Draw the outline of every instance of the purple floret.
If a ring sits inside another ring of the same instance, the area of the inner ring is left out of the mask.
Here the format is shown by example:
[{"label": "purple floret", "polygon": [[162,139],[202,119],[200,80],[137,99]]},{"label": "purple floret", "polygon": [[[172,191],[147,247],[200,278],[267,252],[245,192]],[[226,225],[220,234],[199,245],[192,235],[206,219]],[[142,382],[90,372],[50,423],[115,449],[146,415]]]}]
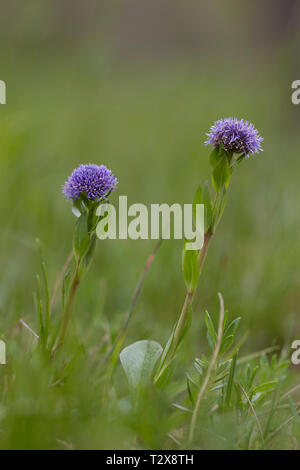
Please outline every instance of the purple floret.
[{"label": "purple floret", "polygon": [[205,144],[213,146],[214,148],[221,144],[225,150],[239,154],[249,155],[262,151],[261,144],[263,140],[256,129],[253,124],[248,122],[243,119],[239,120],[235,118],[227,118],[216,121],[211,128],[209,133],[207,134],[208,138]]},{"label": "purple floret", "polygon": [[74,170],[70,177],[68,178],[63,187],[63,192],[67,198],[75,200],[83,193],[91,200],[103,200],[113,190],[114,190],[118,182],[116,177],[112,173],[105,165],[86,164],[80,166]]}]

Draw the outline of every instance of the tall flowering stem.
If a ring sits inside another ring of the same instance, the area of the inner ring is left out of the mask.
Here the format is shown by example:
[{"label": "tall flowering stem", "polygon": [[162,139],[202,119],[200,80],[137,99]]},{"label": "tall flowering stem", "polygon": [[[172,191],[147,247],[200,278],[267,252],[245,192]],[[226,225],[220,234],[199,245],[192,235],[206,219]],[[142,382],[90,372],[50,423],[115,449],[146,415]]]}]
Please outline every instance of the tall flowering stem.
[{"label": "tall flowering stem", "polygon": [[[175,329],[174,334],[174,340],[171,347],[170,351],[171,357],[176,352],[177,346],[180,341],[181,332],[182,332],[185,325],[189,310],[193,300],[196,290],[197,286],[194,288],[188,289],[178,322]],[[210,242],[214,232],[211,232],[206,234],[205,233],[203,246],[198,255],[198,260],[199,276],[201,272],[206,258],[206,257]]]},{"label": "tall flowering stem", "polygon": [[95,251],[96,239],[95,229],[99,218],[96,214],[98,206],[104,201],[115,188],[117,184],[117,179],[107,167],[103,165],[87,164],[89,165],[81,165],[73,171],[72,175],[68,179],[63,187],[63,192],[73,203],[73,212],[78,217],[74,231],[73,246],[73,255],[75,259],[75,268],[71,284],[63,310],[61,327],[59,334],[52,352],[52,356],[63,343],[65,339],[72,312],[74,301],[78,287],[83,277],[91,263]]},{"label": "tall flowering stem", "polygon": [[[183,249],[183,273],[187,290],[185,300],[178,320],[166,345],[154,378],[154,383],[163,384],[170,371],[170,366],[174,359],[180,344],[188,328],[191,318],[191,310],[192,304],[210,243],[225,208],[227,192],[233,171],[245,158],[262,150],[261,145],[263,140],[252,123],[234,118],[227,118],[215,122],[207,136],[206,145],[211,145],[213,149],[210,155],[211,177],[210,182],[206,182],[198,188],[194,198],[194,204],[204,204],[205,229],[204,242],[200,252]],[[211,185],[214,192],[212,196]]]}]

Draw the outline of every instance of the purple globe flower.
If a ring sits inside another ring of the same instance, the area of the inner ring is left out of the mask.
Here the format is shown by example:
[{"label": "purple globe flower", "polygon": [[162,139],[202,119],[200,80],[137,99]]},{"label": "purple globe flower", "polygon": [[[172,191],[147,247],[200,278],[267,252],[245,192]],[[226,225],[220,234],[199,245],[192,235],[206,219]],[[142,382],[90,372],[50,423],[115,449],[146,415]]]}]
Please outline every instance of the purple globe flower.
[{"label": "purple globe flower", "polygon": [[85,193],[86,197],[91,200],[103,200],[116,186],[118,182],[117,179],[107,167],[103,165],[90,164],[80,165],[80,166],[74,170],[70,177],[68,178],[63,187],[63,192],[67,198],[75,200],[83,193]]},{"label": "purple globe flower", "polygon": [[248,122],[243,119],[239,120],[235,118],[227,118],[216,121],[211,128],[209,133],[207,134],[208,138],[204,145],[212,145],[214,148],[221,144],[225,150],[235,153],[247,155],[254,154],[262,150],[261,145],[263,139],[259,134],[253,124]]}]

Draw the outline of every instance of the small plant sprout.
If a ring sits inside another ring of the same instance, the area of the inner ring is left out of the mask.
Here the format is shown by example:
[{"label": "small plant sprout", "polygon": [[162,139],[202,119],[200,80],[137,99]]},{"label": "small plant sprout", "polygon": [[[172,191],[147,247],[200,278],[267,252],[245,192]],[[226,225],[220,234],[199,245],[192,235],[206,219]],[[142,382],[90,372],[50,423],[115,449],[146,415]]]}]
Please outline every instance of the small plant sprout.
[{"label": "small plant sprout", "polygon": [[185,300],[179,318],[167,343],[154,379],[155,383],[161,383],[174,359],[179,346],[187,330],[191,320],[191,306],[210,243],[224,210],[226,202],[226,195],[234,169],[248,156],[260,152],[262,139],[253,125],[243,120],[229,118],[216,121],[207,135],[206,145],[211,145],[213,149],[210,155],[211,177],[211,183],[207,181],[197,189],[194,198],[193,204],[205,204],[205,230],[204,243],[201,250],[187,251],[184,246],[182,268],[187,291]]},{"label": "small plant sprout", "polygon": [[86,272],[92,260],[96,243],[96,236],[95,231],[99,218],[96,213],[99,205],[104,201],[106,201],[111,192],[116,188],[118,182],[117,179],[107,167],[103,165],[99,166],[95,164],[85,164],[76,168],[63,186],[63,192],[73,203],[73,212],[78,218],[75,226],[73,242],[73,253],[75,260],[75,269],[69,290],[64,305],[61,328],[54,348],[52,354],[64,341],[72,310],[75,295],[79,284],[83,276]]}]

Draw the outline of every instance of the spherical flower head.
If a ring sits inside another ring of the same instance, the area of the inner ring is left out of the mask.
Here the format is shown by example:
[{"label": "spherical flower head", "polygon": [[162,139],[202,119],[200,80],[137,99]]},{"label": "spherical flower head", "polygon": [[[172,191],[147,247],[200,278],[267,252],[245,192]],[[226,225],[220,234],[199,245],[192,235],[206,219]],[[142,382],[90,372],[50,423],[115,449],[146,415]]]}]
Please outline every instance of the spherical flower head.
[{"label": "spherical flower head", "polygon": [[84,194],[89,200],[96,201],[100,201],[106,198],[112,190],[114,190],[118,182],[116,177],[112,173],[105,165],[88,164],[84,164],[75,169],[69,178],[68,178],[63,187],[63,192],[68,199],[76,200],[80,195]]},{"label": "spherical flower head", "polygon": [[248,122],[243,119],[239,120],[235,118],[227,118],[216,121],[211,128],[209,133],[207,134],[208,138],[205,144],[210,145],[214,148],[221,146],[225,150],[231,153],[242,154],[246,156],[257,153],[262,150],[261,145],[263,139],[259,134],[253,124]]}]

